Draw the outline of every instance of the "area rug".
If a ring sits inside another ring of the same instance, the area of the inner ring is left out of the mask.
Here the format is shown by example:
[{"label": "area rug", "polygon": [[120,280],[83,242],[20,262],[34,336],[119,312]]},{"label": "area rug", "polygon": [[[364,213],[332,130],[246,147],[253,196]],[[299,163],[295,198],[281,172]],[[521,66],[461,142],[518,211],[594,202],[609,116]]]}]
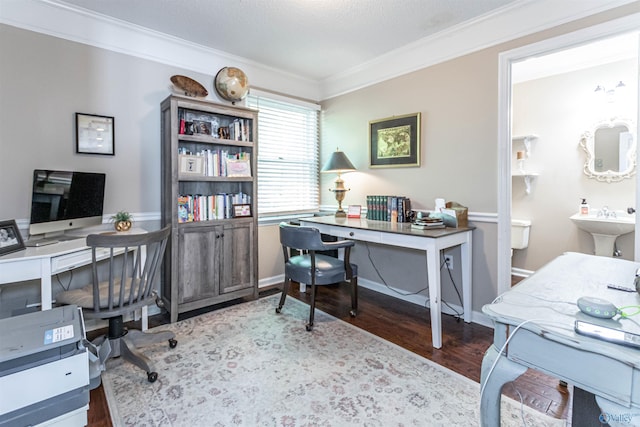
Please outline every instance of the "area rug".
[{"label": "area rug", "polygon": [[[160,328],[174,330],[179,342],[175,349],[160,345],[146,348],[145,352],[155,363],[159,377],[155,383],[148,383],[145,374],[131,364],[116,359],[110,360],[102,378],[113,423],[117,426],[276,426],[289,427],[312,426],[479,426],[479,384],[400,347],[320,311],[316,311],[314,331],[308,333],[305,328],[309,305],[289,297],[280,315],[275,313],[278,294],[211,312]],[[502,426],[563,426],[564,422],[539,413],[509,399],[502,398]]]}]

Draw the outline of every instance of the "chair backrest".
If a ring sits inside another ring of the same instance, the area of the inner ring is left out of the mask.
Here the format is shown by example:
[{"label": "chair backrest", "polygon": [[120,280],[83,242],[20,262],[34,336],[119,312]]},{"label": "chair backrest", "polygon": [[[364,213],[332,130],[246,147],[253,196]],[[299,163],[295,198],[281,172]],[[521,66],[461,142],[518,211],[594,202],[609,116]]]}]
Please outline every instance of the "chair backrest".
[{"label": "chair backrest", "polygon": [[307,227],[292,225],[284,222],[279,225],[280,235],[280,241],[283,246],[284,247],[301,250],[308,250],[319,251],[327,249],[325,243],[321,240],[321,235],[318,229],[311,227]]},{"label": "chair backrest", "polygon": [[121,315],[141,307],[155,302],[155,287],[171,228],[167,226],[161,230],[139,234],[95,234],[87,236],[87,244],[92,250],[93,317],[98,313],[105,317]]}]

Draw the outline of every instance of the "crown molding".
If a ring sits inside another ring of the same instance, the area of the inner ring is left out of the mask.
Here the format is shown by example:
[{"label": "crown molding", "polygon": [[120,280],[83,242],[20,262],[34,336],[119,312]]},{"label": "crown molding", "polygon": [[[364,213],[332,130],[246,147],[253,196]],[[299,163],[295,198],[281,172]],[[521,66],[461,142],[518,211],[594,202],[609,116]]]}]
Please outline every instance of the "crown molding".
[{"label": "crown molding", "polygon": [[607,1],[595,0],[567,1],[547,0],[519,0],[495,11],[420,40],[326,79],[321,82],[321,96],[323,100],[335,97],[468,54],[512,40],[551,28],[617,7],[632,3],[637,0],[611,0]]},{"label": "crown molding", "polygon": [[240,68],[251,77],[251,86],[268,88],[276,92],[287,93],[300,98],[319,101],[319,87],[318,82],[261,64],[251,60],[210,48],[107,16],[72,6],[58,0],[21,0],[19,1],[3,1],[0,10],[0,23],[92,46],[213,76],[222,68],[231,64]]},{"label": "crown molding", "polygon": [[161,63],[213,76],[220,69],[231,64],[240,67],[250,76],[252,86],[313,101],[325,100],[489,47],[635,1],[631,0],[590,0],[570,1],[544,0],[518,0],[493,12],[403,47],[322,81],[309,79],[218,50],[213,49],[83,9],[71,6],[59,0],[22,0],[18,1],[3,1],[0,10],[0,23]]}]

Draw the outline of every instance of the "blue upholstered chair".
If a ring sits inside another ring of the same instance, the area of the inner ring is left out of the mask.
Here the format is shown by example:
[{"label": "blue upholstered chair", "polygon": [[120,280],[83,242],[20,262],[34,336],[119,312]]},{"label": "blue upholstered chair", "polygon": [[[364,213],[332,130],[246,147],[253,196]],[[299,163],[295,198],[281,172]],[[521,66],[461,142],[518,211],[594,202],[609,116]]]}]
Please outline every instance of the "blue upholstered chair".
[{"label": "blue upholstered chair", "polygon": [[169,226],[160,230],[141,234],[107,233],[87,235],[87,245],[92,249],[92,282],[82,288],[65,291],[56,295],[57,303],[72,304],[82,307],[84,318],[109,319],[108,335],[94,340],[95,346],[101,346],[106,339],[111,351],[106,358],[121,357],[146,371],[149,383],[157,380],[157,374],[150,359],[137,349],[141,347],[167,341],[172,349],[178,344],[172,331],[145,332],[134,330],[127,330],[123,323],[123,316],[143,307],[156,303],[157,296],[155,292],[159,272],[170,232]]},{"label": "blue upholstered chair", "polygon": [[[357,313],[357,266],[349,262],[350,256],[350,249],[356,244],[352,241],[346,240],[331,242],[324,242],[318,229],[311,227],[305,227],[293,225],[286,223],[281,223],[279,227],[280,233],[280,240],[283,250],[285,262],[285,277],[282,294],[276,312],[280,314],[288,292],[289,284],[293,281],[306,284],[311,286],[311,303],[309,321],[306,327],[307,331],[312,331],[314,323],[315,302],[318,286],[349,281],[351,288],[351,306],[350,316],[355,317]],[[316,252],[336,250],[337,249],[344,249],[344,256],[343,260]],[[299,251],[299,255],[291,255],[291,249]]]}]

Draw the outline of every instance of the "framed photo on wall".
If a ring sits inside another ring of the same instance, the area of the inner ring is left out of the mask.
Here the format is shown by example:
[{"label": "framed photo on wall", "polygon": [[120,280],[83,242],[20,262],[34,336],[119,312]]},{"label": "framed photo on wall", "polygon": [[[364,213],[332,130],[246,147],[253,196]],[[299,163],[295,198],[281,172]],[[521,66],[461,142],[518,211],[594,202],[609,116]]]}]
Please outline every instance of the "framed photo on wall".
[{"label": "framed photo on wall", "polygon": [[82,154],[115,155],[114,126],[114,117],[80,113],[76,113],[76,152]]},{"label": "framed photo on wall", "polygon": [[4,221],[0,221],[0,256],[9,253],[21,250],[25,248],[25,246],[15,220],[8,220]]},{"label": "framed photo on wall", "polygon": [[396,167],[411,167],[420,166],[420,153],[421,137],[420,133],[421,113],[411,114],[371,121],[369,123],[369,155],[371,168]]}]

